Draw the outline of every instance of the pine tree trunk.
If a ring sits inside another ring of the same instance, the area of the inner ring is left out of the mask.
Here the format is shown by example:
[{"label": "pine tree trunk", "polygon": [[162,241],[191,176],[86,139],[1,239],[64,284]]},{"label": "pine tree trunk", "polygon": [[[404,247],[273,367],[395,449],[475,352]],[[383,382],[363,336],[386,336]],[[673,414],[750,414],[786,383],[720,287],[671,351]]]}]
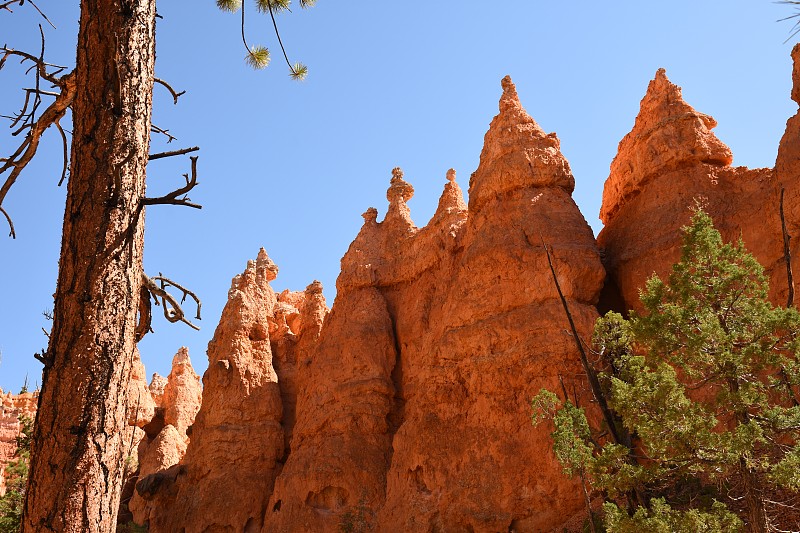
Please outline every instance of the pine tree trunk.
[{"label": "pine tree trunk", "polygon": [[134,348],[134,332],[141,281],[144,212],[139,208],[145,187],[145,171],[149,150],[154,59],[155,0],[82,0],[76,64],[77,93],[73,106],[73,141],[53,323],[35,427],[30,475],[22,531],[109,532],[115,530],[124,463],[127,391]]},{"label": "pine tree trunk", "polygon": [[767,533],[768,526],[765,508],[763,499],[760,493],[760,485],[755,473],[748,467],[745,458],[740,458],[740,464],[744,493],[744,497],[747,515],[747,521],[749,529],[752,533]]}]

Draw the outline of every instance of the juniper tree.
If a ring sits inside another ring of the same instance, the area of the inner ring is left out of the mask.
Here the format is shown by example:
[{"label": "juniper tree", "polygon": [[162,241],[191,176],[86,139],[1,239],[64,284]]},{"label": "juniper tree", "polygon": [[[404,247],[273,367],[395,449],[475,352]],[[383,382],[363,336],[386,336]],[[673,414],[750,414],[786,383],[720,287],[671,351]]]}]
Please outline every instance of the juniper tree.
[{"label": "juniper tree", "polygon": [[[155,53],[156,0],[81,0],[75,69],[53,65],[45,60],[44,33],[40,25],[42,47],[34,53],[0,46],[0,69],[10,58],[23,62],[36,83],[26,91],[22,109],[12,120],[12,131],[24,138],[10,156],[0,158],[0,210],[13,238],[15,231],[6,195],[36,153],[43,134],[54,125],[63,140],[64,158],[60,180],[68,182],[52,328],[47,349],[36,356],[44,364],[22,531],[61,531],[112,532],[115,526],[125,460],[128,386],[136,343],[149,331],[151,297],[161,301],[166,320],[188,322],[178,300],[166,290],[171,287],[198,301],[194,294],[166,278],[145,276],[142,265],[145,207],[159,204],[198,207],[186,196],[197,184],[196,158],[191,158],[191,176],[185,175],[185,185],[162,197],[149,198],[144,195],[147,161],[193,152],[196,147],[151,155],[150,132],[169,133],[151,124],[153,84],[165,85],[176,101],[180,94],[154,75]],[[0,14],[32,6],[44,15],[32,0],[0,0]],[[289,0],[257,0],[256,4],[274,18],[275,9],[288,8]],[[71,144],[61,122],[72,115]],[[306,67],[289,65],[292,77],[301,78]]]},{"label": "juniper tree", "polygon": [[[609,531],[734,531],[746,526],[750,531],[765,532],[786,522],[796,525],[800,484],[800,409],[797,393],[800,382],[800,315],[795,309],[773,308],[767,299],[767,282],[761,266],[746,250],[742,241],[725,245],[708,215],[699,208],[684,231],[681,258],[665,282],[654,275],[640,294],[644,312],[627,319],[613,312],[598,320],[591,344],[609,367],[600,375],[609,406],[635,439],[636,463],[626,461],[630,450],[616,442],[604,442],[600,431],[591,429],[583,409],[544,390],[534,399],[535,421],[550,417],[554,423],[554,452],[568,475],[583,475],[605,500],[605,524]],[[637,507],[621,496],[637,487],[645,489],[647,507]]]}]

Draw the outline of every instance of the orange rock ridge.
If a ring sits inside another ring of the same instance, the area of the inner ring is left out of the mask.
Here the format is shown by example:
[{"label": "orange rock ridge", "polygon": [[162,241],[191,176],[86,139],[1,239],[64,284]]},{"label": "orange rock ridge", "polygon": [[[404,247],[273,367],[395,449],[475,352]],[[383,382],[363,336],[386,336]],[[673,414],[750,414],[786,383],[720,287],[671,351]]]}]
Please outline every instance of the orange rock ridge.
[{"label": "orange rock ridge", "polygon": [[522,108],[510,77],[504,79],[499,113],[490,126],[478,170],[471,176],[469,207],[451,169],[436,213],[425,228],[414,225],[408,205],[414,191],[399,169],[394,169],[387,195],[389,207],[382,223],[373,207],[364,214],[364,225],[342,260],[335,305],[329,315],[318,282],[301,293],[274,294],[268,283],[278,272],[264,251],[235,281],[210,348],[203,399],[185,457],[179,465],[140,481],[142,495],[153,503],[150,531],[339,531],[348,512],[382,531],[493,530],[542,531],[555,527],[584,507],[577,484],[565,478],[551,454],[547,429],[530,427],[530,399],[541,387],[559,388],[561,379],[588,404],[574,341],[565,333],[566,317],[555,292],[542,241],[551,246],[562,286],[583,337],[590,335],[605,274],[592,232],[570,196],[575,182],[555,134],[546,134]]}]

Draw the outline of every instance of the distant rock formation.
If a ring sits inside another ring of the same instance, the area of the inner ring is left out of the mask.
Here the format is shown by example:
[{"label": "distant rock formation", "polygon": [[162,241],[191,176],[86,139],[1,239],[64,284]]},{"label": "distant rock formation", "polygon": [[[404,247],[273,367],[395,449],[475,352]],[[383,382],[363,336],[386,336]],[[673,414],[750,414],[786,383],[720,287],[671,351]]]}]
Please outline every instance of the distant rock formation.
[{"label": "distant rock formation", "polygon": [[16,440],[21,432],[20,416],[26,416],[32,419],[35,418],[38,398],[38,391],[17,394],[5,393],[0,388],[0,497],[6,493],[5,468],[14,457],[17,450]]},{"label": "distant rock formation", "polygon": [[[186,451],[189,440],[187,432],[193,423],[201,404],[202,394],[200,378],[193,369],[187,347],[181,347],[173,359],[171,372],[166,379],[156,374],[147,390],[153,397],[156,406],[150,419],[143,427],[144,434],[137,446],[138,469],[136,481],[164,471],[179,463]],[[143,523],[149,520],[153,507],[132,489],[128,506],[133,520]]]},{"label": "distant rock formation", "polygon": [[[295,367],[307,365],[309,354],[306,338],[314,342],[327,310],[318,281],[301,293],[284,292],[277,296],[268,283],[277,277],[278,269],[262,248],[255,261],[249,261],[244,273],[234,278],[220,323],[209,346],[209,369],[205,372],[202,404],[192,428],[191,436],[183,463],[141,479],[137,485],[137,493],[150,503],[149,523],[151,531],[255,531],[260,529],[274,482],[285,460],[286,451],[291,444],[294,396],[298,386]],[[169,383],[164,390],[164,399],[169,398]],[[277,384],[286,382],[283,391]]]}]

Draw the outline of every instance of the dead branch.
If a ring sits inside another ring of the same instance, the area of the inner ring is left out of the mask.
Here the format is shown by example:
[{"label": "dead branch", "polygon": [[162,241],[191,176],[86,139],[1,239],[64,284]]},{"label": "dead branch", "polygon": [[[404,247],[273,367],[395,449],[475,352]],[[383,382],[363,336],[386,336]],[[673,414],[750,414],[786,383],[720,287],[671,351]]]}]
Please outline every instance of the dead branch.
[{"label": "dead branch", "polygon": [[[157,306],[160,297],[164,316],[170,323],[182,322],[188,325],[195,330],[201,329],[186,319],[185,314],[181,306],[188,296],[194,300],[197,307],[196,319],[201,320],[201,301],[193,292],[165,277],[161,273],[157,276],[151,278],[143,273],[142,285],[153,297]],[[179,303],[167,290],[168,287],[173,287],[182,292],[182,296]]]},{"label": "dead branch", "polygon": [[[55,86],[60,86],[60,82],[61,78],[58,77],[67,67],[62,66],[46,62],[42,60],[38,57],[31,54],[10,48],[4,45],[0,49],[3,55],[0,58],[0,68],[2,68],[9,57],[15,56],[21,58],[20,63],[24,63],[25,61],[29,61],[33,63],[32,68],[36,68],[39,72],[39,76]],[[47,72],[48,67],[55,69],[53,72]]]},{"label": "dead branch", "polygon": [[165,87],[169,91],[173,98],[175,106],[177,105],[179,97],[183,95],[186,91],[177,92],[172,88],[170,84],[158,78],[154,77],[154,82],[159,84]]},{"label": "dead branch", "polygon": [[176,156],[197,151],[201,148],[196,146],[194,147],[186,148],[178,150],[172,151],[162,152],[149,155],[148,160],[155,160],[163,158]]},{"label": "dead branch", "polygon": [[24,0],[10,0],[0,4],[0,10],[5,10],[12,13],[14,12],[9,8],[9,6],[14,4],[21,5],[24,3]]},{"label": "dead branch", "polygon": [[68,162],[69,157],[68,154],[68,144],[66,135],[61,125],[59,120],[55,120],[54,122],[61,136],[62,140],[62,145],[63,149],[62,154],[63,160],[62,173],[58,185],[60,187],[65,179],[67,174]]},{"label": "dead branch", "polygon": [[198,209],[202,209],[202,206],[191,202],[190,198],[186,195],[198,184],[196,168],[198,156],[190,156],[191,164],[191,179],[188,174],[183,174],[186,184],[182,187],[164,196],[155,198],[141,198],[141,205],[181,205]]},{"label": "dead branch", "polygon": [[786,265],[788,290],[787,308],[793,307],[794,289],[793,274],[791,261],[790,240],[790,236],[787,229],[784,212],[784,196],[785,190],[782,186],[781,188],[779,210],[781,222],[784,250],[784,257]]},{"label": "dead branch", "polygon": [[154,124],[151,124],[151,132],[155,133],[159,133],[162,134],[167,137],[167,143],[171,143],[172,141],[177,139],[177,138],[169,133],[169,130],[163,129],[159,127]]},{"label": "dead branch", "polygon": [[623,444],[623,440],[619,434],[615,418],[607,404],[606,399],[596,372],[589,362],[578,332],[571,312],[567,301],[562,291],[555,271],[550,252],[542,236],[540,235],[542,245],[545,251],[548,263],[556,289],[568,319],[573,338],[577,347],[582,365],[587,375],[594,399],[599,405],[608,426],[614,438],[617,443]]},{"label": "dead branch", "polygon": [[5,209],[1,206],[0,207],[0,213],[2,213],[5,217],[10,228],[10,232],[9,235],[12,239],[16,237],[15,230],[13,222],[11,218]]},{"label": "dead branch", "polygon": [[[54,78],[48,74],[44,79],[52,79],[61,90],[59,94],[38,119],[31,123],[30,128],[22,142],[10,157],[0,158],[0,174],[11,171],[0,189],[0,208],[11,187],[15,182],[20,174],[36,153],[43,133],[53,124],[58,124],[59,120],[63,117],[75,98],[76,90],[74,71],[59,78]],[[7,212],[3,212],[11,226],[11,219]],[[6,49],[6,58],[10,52]],[[13,228],[10,236],[14,237]],[[33,61],[39,61],[35,57]],[[44,68],[40,66],[40,70]]]},{"label": "dead branch", "polygon": [[138,308],[139,314],[139,320],[135,328],[135,342],[137,343],[142,340],[147,333],[152,332],[152,312],[151,293],[147,286],[143,282],[140,292],[140,299]]},{"label": "dead branch", "polygon": [[[50,20],[46,15],[33,1],[34,0],[27,0],[27,2],[33,6],[39,13],[50,25],[53,29],[57,29],[56,27]],[[22,4],[22,1],[20,1],[20,4]]]}]

